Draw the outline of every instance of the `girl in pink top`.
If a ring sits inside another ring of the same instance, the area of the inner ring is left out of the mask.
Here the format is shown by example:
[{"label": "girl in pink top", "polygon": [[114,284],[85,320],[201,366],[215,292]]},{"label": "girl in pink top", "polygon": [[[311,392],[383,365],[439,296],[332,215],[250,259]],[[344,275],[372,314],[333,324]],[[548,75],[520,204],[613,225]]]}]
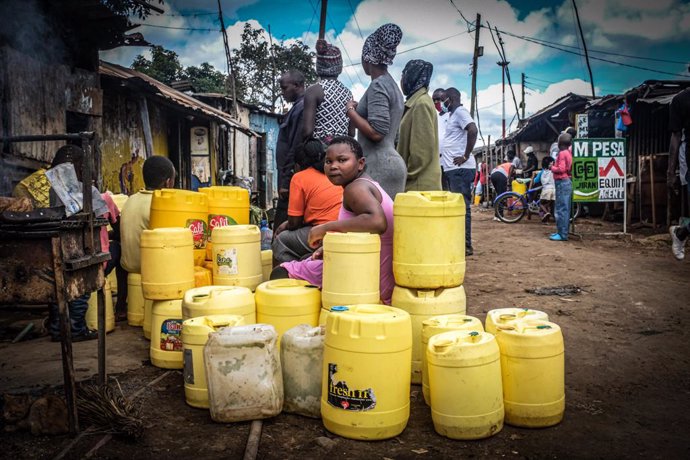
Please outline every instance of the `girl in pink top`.
[{"label": "girl in pink top", "polygon": [[555,207],[557,232],[551,235],[549,239],[553,241],[568,241],[569,224],[571,208],[572,188],[571,176],[572,174],[572,156],[570,148],[572,143],[572,138],[570,134],[562,133],[558,139],[559,153],[554,164],[550,167],[555,181],[556,197]]},{"label": "girl in pink top", "polygon": [[395,284],[392,269],[393,239],[393,201],[383,189],[365,173],[365,159],[360,145],[355,139],[348,136],[338,136],[333,139],[327,150],[325,164],[325,173],[333,184],[343,187],[343,203],[337,220],[313,227],[309,234],[308,242],[313,247],[319,247],[310,259],[284,263],[273,272],[271,278],[288,277],[305,280],[321,288],[323,268],[323,255],[322,240],[327,232],[366,232],[379,234],[381,238],[380,269],[380,293],[383,303],[390,304],[392,291]]}]

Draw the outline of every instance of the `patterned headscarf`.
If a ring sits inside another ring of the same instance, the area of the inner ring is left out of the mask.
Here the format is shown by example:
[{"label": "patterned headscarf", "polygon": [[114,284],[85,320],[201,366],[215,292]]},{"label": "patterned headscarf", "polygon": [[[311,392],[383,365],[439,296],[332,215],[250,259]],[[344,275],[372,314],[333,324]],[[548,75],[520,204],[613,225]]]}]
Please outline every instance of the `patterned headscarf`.
[{"label": "patterned headscarf", "polygon": [[379,27],[376,31],[369,35],[365,41],[362,52],[362,59],[368,63],[375,64],[392,65],[396,53],[396,49],[402,38],[402,32],[399,26],[389,23]]},{"label": "patterned headscarf", "polygon": [[331,45],[327,42],[325,40],[319,39],[316,44],[316,71],[317,75],[325,77],[337,77],[342,71],[342,67],[343,63],[341,53],[338,47]]},{"label": "patterned headscarf", "polygon": [[405,66],[402,73],[402,91],[405,96],[409,97],[416,93],[420,88],[424,87],[428,88],[433,71],[433,65],[427,61],[421,60],[411,60]]}]

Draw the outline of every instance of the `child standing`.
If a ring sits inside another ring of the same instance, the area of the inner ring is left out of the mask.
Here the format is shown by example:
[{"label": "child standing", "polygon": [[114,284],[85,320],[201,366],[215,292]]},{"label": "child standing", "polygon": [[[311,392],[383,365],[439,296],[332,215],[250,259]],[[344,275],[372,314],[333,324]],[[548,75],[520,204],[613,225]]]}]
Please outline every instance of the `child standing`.
[{"label": "child standing", "polygon": [[547,224],[553,212],[553,206],[556,196],[555,183],[551,169],[551,166],[554,161],[552,157],[547,156],[542,159],[542,170],[539,175],[540,182],[542,186],[540,198],[540,208],[543,212],[542,223]]},{"label": "child standing", "polygon": [[556,197],[556,216],[557,232],[548,237],[553,241],[567,241],[568,237],[572,192],[571,171],[572,173],[572,155],[570,149],[572,142],[571,134],[563,133],[558,138],[559,153],[555,162],[551,169],[555,181]]},{"label": "child standing", "polygon": [[271,279],[288,277],[305,280],[320,287],[322,283],[323,265],[323,252],[322,241],[327,232],[366,232],[379,234],[381,238],[380,267],[380,295],[384,303],[390,304],[392,291],[395,284],[392,270],[393,222],[393,202],[389,195],[365,171],[365,160],[361,145],[354,139],[347,136],[338,136],[333,139],[326,152],[325,172],[332,184],[343,187],[343,200],[337,221],[330,222],[312,227],[307,240],[312,247],[319,247],[309,259],[284,263],[273,271]]}]

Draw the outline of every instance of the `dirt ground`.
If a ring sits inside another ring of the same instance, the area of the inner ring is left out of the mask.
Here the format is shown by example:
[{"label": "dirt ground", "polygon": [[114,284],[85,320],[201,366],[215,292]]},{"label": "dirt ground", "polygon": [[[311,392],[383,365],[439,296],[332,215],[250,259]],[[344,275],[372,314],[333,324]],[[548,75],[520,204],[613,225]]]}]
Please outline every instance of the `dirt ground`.
[{"label": "dirt ground", "polygon": [[[393,439],[379,442],[361,442],[344,439],[327,432],[320,421],[287,414],[264,421],[258,457],[263,459],[302,458],[426,459],[467,457],[492,458],[687,458],[690,453],[690,372],[688,364],[690,313],[690,260],[678,263],[671,255],[667,238],[573,239],[568,243],[549,242],[546,237],[554,229],[531,220],[509,225],[492,221],[492,214],[475,208],[473,214],[474,255],[468,259],[466,280],[468,314],[484,319],[487,310],[510,305],[544,310],[563,330],[566,347],[566,414],[562,423],[552,428],[532,430],[507,426],[493,438],[470,442],[452,441],[436,434],[419,386],[411,386],[411,416],[405,432]],[[250,423],[215,424],[206,412],[185,405],[181,372],[160,370],[149,365],[147,343],[141,339],[137,328],[119,327],[109,338],[109,367],[127,396],[143,388],[140,397],[146,428],[141,440],[134,442],[115,437],[94,450],[104,435],[81,436],[64,458],[242,458]],[[43,356],[44,362],[59,360],[59,347],[43,338],[16,345],[0,343],[0,392],[35,385],[34,365],[25,361],[27,356]],[[52,458],[71,442],[69,436],[33,437],[27,433],[0,433],[0,458]],[[581,285],[585,292],[569,297],[546,297],[526,293],[524,289],[567,284]],[[593,220],[577,227],[582,234],[614,231],[619,228]],[[40,385],[60,383],[59,363],[55,373],[41,377]],[[95,361],[91,358],[80,375],[95,371]],[[92,352],[75,347],[75,354]],[[148,384],[163,375],[156,384]]]}]

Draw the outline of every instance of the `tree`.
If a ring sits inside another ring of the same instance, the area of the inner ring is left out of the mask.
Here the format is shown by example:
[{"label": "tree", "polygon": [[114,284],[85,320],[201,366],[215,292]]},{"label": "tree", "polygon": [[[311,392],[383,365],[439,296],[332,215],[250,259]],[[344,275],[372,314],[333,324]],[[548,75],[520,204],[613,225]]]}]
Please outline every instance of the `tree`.
[{"label": "tree", "polygon": [[[144,19],[151,13],[151,9],[148,3],[135,0],[103,0],[103,2],[109,9],[115,13],[123,16],[134,15],[138,16],[140,19]],[[163,4],[164,0],[158,0],[158,4]],[[149,2],[153,4],[153,1]]]},{"label": "tree", "polygon": [[238,99],[273,110],[280,96],[279,77],[289,69],[302,71],[308,84],[316,81],[316,75],[314,65],[315,54],[300,39],[289,45],[283,42],[275,43],[271,47],[267,40],[263,29],[254,29],[248,22],[244,27],[239,49],[233,49],[232,56],[232,64],[235,75],[236,92]]},{"label": "tree", "polygon": [[203,62],[199,67],[191,66],[187,67],[183,72],[186,78],[188,78],[197,92],[226,93],[226,88],[225,82],[227,76],[223,73],[215,69],[212,65],[207,62]]},{"label": "tree", "polygon": [[179,57],[174,51],[168,50],[158,45],[154,45],[151,49],[152,56],[151,60],[146,59],[143,55],[136,56],[131,66],[132,68],[166,84],[169,85],[174,81],[179,80],[183,75],[183,68],[179,61]]}]

